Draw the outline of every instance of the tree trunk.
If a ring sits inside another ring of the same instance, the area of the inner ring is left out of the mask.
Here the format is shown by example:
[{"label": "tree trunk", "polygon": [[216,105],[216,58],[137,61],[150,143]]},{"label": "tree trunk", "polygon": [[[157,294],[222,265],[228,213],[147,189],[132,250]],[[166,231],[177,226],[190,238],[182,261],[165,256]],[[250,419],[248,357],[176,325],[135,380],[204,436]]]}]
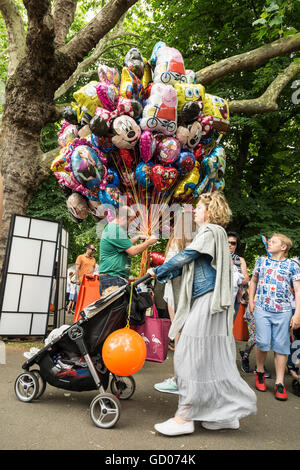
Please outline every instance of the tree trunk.
[{"label": "tree trunk", "polygon": [[8,233],[12,214],[26,215],[26,210],[34,190],[37,185],[36,175],[38,167],[40,153],[39,140],[40,131],[36,131],[35,135],[19,128],[13,124],[4,121],[2,131],[0,153],[2,157],[2,169],[4,196],[1,238],[0,243],[0,266],[2,267],[4,258]]}]

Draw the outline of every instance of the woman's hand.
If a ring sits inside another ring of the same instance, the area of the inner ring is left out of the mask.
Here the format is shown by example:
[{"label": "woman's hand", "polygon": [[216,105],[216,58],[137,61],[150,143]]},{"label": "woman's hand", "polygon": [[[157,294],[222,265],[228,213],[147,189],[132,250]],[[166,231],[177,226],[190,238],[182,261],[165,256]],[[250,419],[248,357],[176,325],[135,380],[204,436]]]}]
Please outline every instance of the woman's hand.
[{"label": "woman's hand", "polygon": [[152,268],[151,268],[147,270],[147,273],[150,274],[153,279],[157,278],[156,277],[156,276]]}]

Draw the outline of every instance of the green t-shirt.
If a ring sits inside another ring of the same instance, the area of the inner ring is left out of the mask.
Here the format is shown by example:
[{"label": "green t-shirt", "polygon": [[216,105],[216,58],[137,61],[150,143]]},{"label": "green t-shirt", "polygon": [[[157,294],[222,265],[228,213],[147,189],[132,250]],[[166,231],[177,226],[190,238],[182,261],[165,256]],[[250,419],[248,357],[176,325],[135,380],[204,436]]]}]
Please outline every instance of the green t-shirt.
[{"label": "green t-shirt", "polygon": [[124,229],[113,222],[107,224],[102,233],[100,244],[99,273],[108,274],[112,276],[120,276],[128,279],[130,274],[131,260],[130,256],[124,251],[132,246],[132,244]]}]

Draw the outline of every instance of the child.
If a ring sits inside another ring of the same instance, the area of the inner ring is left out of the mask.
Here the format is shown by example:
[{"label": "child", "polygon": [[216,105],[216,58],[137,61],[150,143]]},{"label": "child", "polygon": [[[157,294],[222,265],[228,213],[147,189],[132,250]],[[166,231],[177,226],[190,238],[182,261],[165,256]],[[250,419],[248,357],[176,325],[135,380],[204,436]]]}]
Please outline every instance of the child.
[{"label": "child", "polygon": [[77,300],[77,290],[76,277],[76,273],[74,272],[70,272],[69,275],[70,284],[69,291],[69,301],[67,309],[67,314],[74,313],[75,309],[75,305]]},{"label": "child", "polygon": [[[290,352],[290,327],[297,328],[300,323],[300,269],[293,260],[287,258],[288,252],[292,245],[292,241],[286,236],[282,234],[274,233],[268,241],[268,250],[271,256],[258,258],[253,273],[249,289],[249,307],[250,313],[254,313],[256,328],[256,356],[257,360],[256,383],[256,389],[262,392],[266,391],[264,365],[267,353],[271,348],[274,352],[274,358],[276,374],[275,387],[275,399],[285,401],[287,396],[284,384],[284,374],[287,360],[287,356]],[[296,311],[292,316],[291,296],[293,287],[295,291],[296,303]],[[254,307],[254,298],[256,294],[256,303]]]}]

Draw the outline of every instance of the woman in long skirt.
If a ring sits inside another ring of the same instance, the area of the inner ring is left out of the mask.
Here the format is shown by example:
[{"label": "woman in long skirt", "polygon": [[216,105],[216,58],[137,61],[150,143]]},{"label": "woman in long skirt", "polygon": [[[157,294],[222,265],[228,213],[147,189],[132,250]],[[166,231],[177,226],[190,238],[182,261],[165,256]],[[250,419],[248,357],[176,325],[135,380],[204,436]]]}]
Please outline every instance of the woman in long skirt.
[{"label": "woman in long skirt", "polygon": [[240,419],[256,412],[256,395],[241,377],[236,366],[235,345],[232,332],[233,322],[233,303],[232,262],[228,246],[227,236],[224,229],[230,220],[231,211],[222,193],[202,194],[194,212],[194,218],[199,230],[192,243],[177,255],[161,266],[148,272],[160,282],[165,282],[178,276],[182,276],[181,288],[176,301],[176,314],[169,333],[171,339],[181,332],[174,356],[174,368],[178,387],[179,403],[174,417],[164,422],[155,425],[155,429],[162,434],[171,436],[194,433],[194,421],[200,421],[205,429],[238,429]]}]

